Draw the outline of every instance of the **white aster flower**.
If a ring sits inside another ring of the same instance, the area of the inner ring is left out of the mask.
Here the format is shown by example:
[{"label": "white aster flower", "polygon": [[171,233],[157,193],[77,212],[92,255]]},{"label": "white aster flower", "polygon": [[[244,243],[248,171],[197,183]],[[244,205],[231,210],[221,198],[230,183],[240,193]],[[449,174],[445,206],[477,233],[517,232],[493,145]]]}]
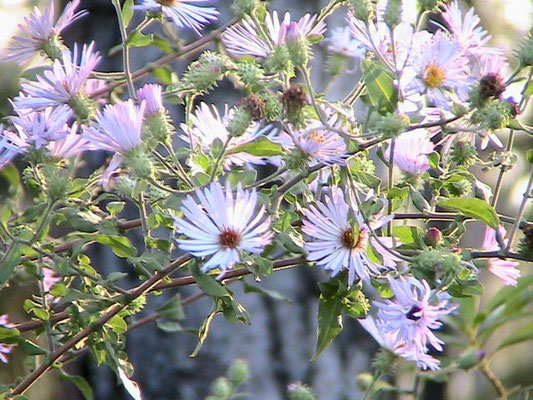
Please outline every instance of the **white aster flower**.
[{"label": "white aster flower", "polygon": [[85,88],[85,84],[90,75],[93,71],[100,59],[98,53],[93,53],[94,42],[88,46],[84,45],[81,54],[81,59],[78,66],[78,48],[76,44],[72,53],[66,49],[63,53],[61,61],[57,59],[53,62],[52,70],[45,71],[43,75],[39,75],[36,82],[30,82],[22,84],[22,90],[23,94],[16,98],[14,102],[16,108],[23,109],[30,109],[36,111],[42,110],[48,107],[55,107],[66,104],[73,108],[73,104],[81,98],[86,97]]},{"label": "white aster flower", "polygon": [[92,150],[96,147],[84,137],[84,135],[78,133],[78,126],[74,123],[67,133],[62,138],[49,142],[47,146],[48,151],[51,157],[58,160],[67,159],[80,153],[87,150]]},{"label": "white aster flower", "polygon": [[[337,187],[331,189],[331,195],[326,195],[325,200],[316,203],[303,210],[304,216],[302,231],[311,239],[305,241],[305,248],[308,253],[308,259],[332,271],[333,277],[343,269],[348,269],[348,281],[351,286],[357,277],[365,281],[369,281],[370,275],[378,274],[383,267],[371,262],[367,254],[367,249],[370,231],[356,205],[349,206],[345,200],[343,191]],[[386,224],[393,217],[388,217],[371,225],[371,229],[377,229]],[[385,249],[380,248],[376,251]]]},{"label": "white aster flower", "polygon": [[30,15],[24,18],[23,23],[19,25],[21,36],[14,36],[8,47],[0,58],[0,62],[13,61],[21,65],[25,63],[37,52],[49,50],[48,54],[64,46],[60,43],[60,34],[70,24],[87,14],[86,10],[76,11],[79,4],[80,0],[73,0],[66,5],[63,12],[55,23],[55,12],[54,1],[50,1],[49,7],[42,13],[36,6]]},{"label": "white aster flower", "polygon": [[[268,42],[259,34],[260,29],[250,17],[246,17],[242,22],[227,29],[222,38],[228,52],[237,57],[246,56],[251,56],[265,58],[269,56],[275,46],[283,45],[285,42],[287,30],[291,24],[291,17],[289,12],[286,12],[281,23],[276,10],[271,13],[267,13],[265,17],[268,38]],[[326,26],[323,21],[315,25],[317,15],[306,14],[298,20],[297,25],[299,34],[303,37],[321,36],[325,32]]]},{"label": "white aster flower", "polygon": [[395,296],[394,300],[388,300],[372,303],[379,309],[377,315],[384,331],[395,334],[398,340],[417,349],[422,353],[426,353],[429,344],[438,351],[442,351],[443,341],[439,339],[433,334],[432,330],[440,328],[442,324],[439,319],[448,314],[455,308],[448,304],[448,298],[443,295],[437,296],[429,287],[426,281],[419,281],[412,277],[400,277],[395,279],[389,277],[389,283]]},{"label": "white aster flower", "polygon": [[[520,270],[518,269],[519,263],[511,260],[496,258],[488,258],[488,270],[503,281],[504,285],[513,286],[517,286],[517,280],[520,276]],[[490,227],[486,227],[484,239],[482,246],[482,249],[486,251],[499,251],[500,247],[496,239],[496,231]],[[504,227],[500,225],[499,232],[505,244],[509,241],[505,239],[506,231]]]},{"label": "white aster flower", "polygon": [[17,155],[25,153],[30,147],[27,140],[28,139],[24,132],[17,131],[17,133],[13,132],[9,130],[5,130],[0,123],[0,169],[12,161]]},{"label": "white aster flower", "polygon": [[183,201],[181,209],[184,215],[183,219],[176,216],[175,221],[176,230],[184,235],[186,239],[176,238],[179,248],[197,257],[211,256],[201,269],[205,272],[211,269],[219,268],[224,271],[231,268],[241,260],[241,252],[259,254],[270,243],[273,236],[270,226],[270,218],[266,214],[264,206],[257,210],[258,202],[258,196],[255,190],[243,190],[239,183],[235,195],[227,183],[225,193],[219,183],[211,183],[210,187],[196,192],[200,205],[190,195]]},{"label": "white aster flower", "polygon": [[365,54],[365,49],[359,45],[361,44],[352,38],[349,27],[336,27],[332,32],[330,37],[324,41],[327,45],[328,52],[342,55],[346,57],[363,58]]},{"label": "white aster flower", "polygon": [[[404,172],[416,176],[421,174],[430,169],[428,155],[432,153],[434,149],[434,145],[429,139],[426,129],[417,129],[415,130],[403,133],[398,136],[395,142],[394,156],[393,163]],[[389,159],[391,150],[389,145],[385,153],[386,158]]]},{"label": "white aster flower", "polygon": [[420,52],[417,56],[412,58],[413,66],[416,75],[407,86],[405,91],[407,96],[413,93],[425,93],[430,101],[439,107],[450,108],[452,100],[455,98],[466,100],[469,87],[471,82],[467,75],[468,67],[467,69],[468,61],[463,56],[458,43],[448,38],[441,32],[437,32],[431,41],[420,48]]},{"label": "white aster flower", "polygon": [[219,13],[215,7],[207,7],[203,4],[213,2],[210,0],[140,0],[141,3],[134,7],[141,10],[156,11],[160,11],[177,26],[181,28],[190,28],[199,34],[205,25],[215,21],[218,17]]}]

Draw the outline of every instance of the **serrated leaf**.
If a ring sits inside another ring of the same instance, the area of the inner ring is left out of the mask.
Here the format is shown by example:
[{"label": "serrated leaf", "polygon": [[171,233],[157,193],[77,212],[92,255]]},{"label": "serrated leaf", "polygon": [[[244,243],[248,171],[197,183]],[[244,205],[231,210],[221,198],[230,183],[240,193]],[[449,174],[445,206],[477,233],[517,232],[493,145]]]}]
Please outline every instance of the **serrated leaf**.
[{"label": "serrated leaf", "polygon": [[498,229],[500,222],[499,218],[494,208],[488,202],[475,198],[446,198],[438,201],[437,205],[443,208],[454,210],[465,216],[470,217],[479,221],[483,222],[493,229]]},{"label": "serrated leaf", "polygon": [[227,154],[234,154],[242,152],[256,156],[261,157],[266,157],[282,155],[285,153],[282,146],[278,144],[271,141],[265,137],[260,137],[260,138],[252,142],[242,144],[232,148],[227,151]]}]

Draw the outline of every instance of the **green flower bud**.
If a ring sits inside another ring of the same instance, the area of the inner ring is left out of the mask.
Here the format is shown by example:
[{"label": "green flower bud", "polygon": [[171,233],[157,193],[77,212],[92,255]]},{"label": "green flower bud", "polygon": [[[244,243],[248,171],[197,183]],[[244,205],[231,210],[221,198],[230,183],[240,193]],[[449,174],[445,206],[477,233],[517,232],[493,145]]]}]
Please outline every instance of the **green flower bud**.
[{"label": "green flower bud", "polygon": [[509,122],[511,118],[511,107],[509,103],[497,100],[493,100],[486,103],[484,107],[477,109],[472,116],[472,121],[477,124],[480,124],[484,128],[493,131],[504,128]]},{"label": "green flower bud", "polygon": [[314,391],[306,385],[299,382],[289,384],[288,389],[288,395],[290,400],[315,400],[316,398]]},{"label": "green flower bud", "polygon": [[282,102],[285,110],[285,114],[288,121],[294,125],[298,125],[301,121],[303,117],[302,113],[304,106],[308,105],[308,100],[307,95],[302,85],[292,85],[283,92],[282,98]]},{"label": "green flower bud", "polygon": [[85,122],[90,120],[96,113],[96,102],[92,99],[83,93],[79,93],[74,97],[70,100],[69,104],[75,113],[79,121]]},{"label": "green flower bud", "polygon": [[529,226],[526,225],[522,230],[524,237],[520,240],[519,245],[519,252],[523,255],[527,256],[528,257],[533,257],[533,227]]},{"label": "green flower bud", "polygon": [[383,19],[385,23],[389,29],[393,29],[401,22],[402,6],[402,0],[388,0]]},{"label": "green flower bud", "polygon": [[51,61],[61,58],[64,50],[67,50],[67,48],[62,42],[58,35],[54,35],[44,42],[42,44],[41,50],[46,54]]},{"label": "green flower bud", "polygon": [[288,169],[291,170],[302,170],[306,168],[309,160],[309,156],[301,151],[300,149],[296,148],[284,156],[284,160]]},{"label": "green flower bud", "polygon": [[228,399],[232,392],[232,388],[230,382],[224,377],[220,377],[214,381],[211,387],[211,395],[221,400],[223,400]]},{"label": "green flower bud", "polygon": [[384,375],[394,371],[398,357],[394,353],[389,350],[385,348],[381,348],[377,353],[374,358],[372,365],[376,373],[380,375]]},{"label": "green flower bud", "polygon": [[149,201],[151,202],[155,202],[163,200],[169,197],[169,193],[166,191],[160,188],[150,185],[146,191],[146,195]]},{"label": "green flower bud", "polygon": [[188,69],[184,75],[182,80],[182,84],[184,87],[193,88],[201,92],[205,92],[211,89],[216,85],[217,81],[222,79],[230,67],[231,61],[226,56],[208,51],[207,51],[202,54],[198,60],[190,64]]},{"label": "green flower bud", "polygon": [[371,373],[362,373],[357,375],[356,382],[358,388],[362,391],[366,391],[373,383],[374,379]]},{"label": "green flower bud", "polygon": [[233,4],[231,7],[236,16],[240,16],[244,14],[248,14],[251,15],[257,4],[257,0],[234,0]]},{"label": "green flower bud", "polygon": [[252,91],[256,91],[260,87],[259,83],[264,79],[264,72],[261,66],[254,61],[250,61],[246,62],[242,62],[237,65],[236,73],[237,75],[245,86]]},{"label": "green flower bud", "polygon": [[374,16],[374,6],[371,0],[350,0],[350,4],[353,10],[355,17],[365,22],[372,20]]},{"label": "green flower bud", "polygon": [[410,122],[409,118],[406,114],[388,113],[387,115],[381,116],[377,124],[377,129],[382,132],[385,136],[390,137],[397,137],[401,133],[409,126]]},{"label": "green flower bud", "polygon": [[247,361],[240,359],[238,359],[233,362],[228,372],[228,376],[232,383],[234,387],[238,386],[244,383],[248,379],[249,373],[249,367]]},{"label": "green flower bud", "polygon": [[530,34],[522,43],[518,52],[518,58],[521,66],[533,66],[533,36]]},{"label": "green flower bud", "polygon": [[299,25],[295,22],[291,22],[286,30],[286,46],[291,60],[293,64],[297,67],[305,67],[309,61],[309,56],[310,50],[306,38],[302,34],[300,30]]},{"label": "green flower bud", "polygon": [[457,140],[452,146],[450,154],[450,160],[454,162],[458,165],[468,167],[474,164],[478,159],[478,152],[475,146],[474,146],[467,140]]},{"label": "green flower bud", "polygon": [[442,239],[442,235],[440,230],[438,228],[432,227],[428,229],[424,238],[424,241],[428,246],[437,247],[441,244]]},{"label": "green flower bud", "polygon": [[144,152],[142,148],[136,148],[128,152],[125,156],[125,163],[127,167],[131,169],[131,170],[137,177],[142,178],[147,178],[151,177],[152,173],[152,164],[150,159],[148,155]]},{"label": "green flower bud", "polygon": [[268,92],[264,92],[259,95],[264,104],[264,108],[265,118],[269,121],[276,121],[281,119],[283,115],[283,106],[279,98],[275,95]]},{"label": "green flower bud", "polygon": [[529,163],[533,164],[533,149],[531,149],[527,151],[526,156]]},{"label": "green flower bud", "polygon": [[232,136],[237,137],[243,135],[249,127],[252,121],[252,113],[248,109],[242,108],[237,108],[228,127],[229,132]]},{"label": "green flower bud", "polygon": [[275,46],[269,56],[266,60],[265,64],[268,69],[273,72],[286,72],[290,70],[292,71],[292,65],[290,61],[290,55],[288,49],[284,44],[280,46]]},{"label": "green flower bud", "polygon": [[485,358],[486,354],[485,350],[476,349],[472,349],[462,354],[458,361],[459,368],[464,370],[468,370],[476,366]]},{"label": "green flower bud", "polygon": [[462,260],[459,255],[448,251],[428,249],[423,251],[417,256],[414,258],[412,267],[427,276],[429,275],[434,276],[435,279],[440,279],[443,285],[446,285],[452,282],[455,278],[463,269]]},{"label": "green flower bud", "polygon": [[50,200],[53,202],[66,198],[68,194],[72,187],[72,182],[70,177],[67,171],[61,168],[54,164],[47,164],[43,169],[43,174],[45,179],[47,194]]},{"label": "green flower bud", "polygon": [[461,197],[465,196],[471,192],[472,190],[472,186],[471,182],[466,179],[463,179],[459,181],[450,182],[446,183],[445,186],[451,196],[456,197]]},{"label": "green flower bud", "polygon": [[145,118],[144,124],[145,132],[152,138],[154,142],[152,147],[162,142],[167,144],[170,138],[170,137],[174,131],[174,129],[169,116],[166,111],[160,111]]},{"label": "green flower bud", "polygon": [[115,181],[115,189],[118,194],[122,197],[131,198],[137,184],[137,179],[131,176],[127,175],[120,175]]},{"label": "green flower bud", "polygon": [[329,73],[333,76],[337,76],[344,73],[346,69],[348,58],[342,54],[338,53],[333,53],[328,56],[326,62],[326,68]]},{"label": "green flower bud", "polygon": [[418,5],[420,9],[420,11],[424,12],[427,11],[433,11],[437,9],[443,2],[442,0],[418,0]]},{"label": "green flower bud", "polygon": [[375,166],[374,161],[362,154],[357,155],[349,159],[349,164],[350,168],[359,171],[371,174],[375,174]]}]

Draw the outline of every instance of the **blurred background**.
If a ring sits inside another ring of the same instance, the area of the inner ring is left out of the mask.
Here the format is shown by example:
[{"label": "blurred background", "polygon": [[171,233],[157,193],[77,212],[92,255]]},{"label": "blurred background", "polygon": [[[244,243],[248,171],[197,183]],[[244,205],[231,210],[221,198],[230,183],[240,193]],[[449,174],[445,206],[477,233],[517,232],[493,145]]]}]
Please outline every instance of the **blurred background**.
[{"label": "blurred background", "polygon": [[[314,350],[318,291],[317,282],[328,277],[318,268],[300,268],[277,273],[260,283],[264,288],[276,290],[288,298],[290,303],[254,294],[244,294],[239,283],[234,284],[237,299],[244,304],[251,316],[251,326],[232,325],[221,317],[215,319],[208,338],[198,356],[193,359],[188,356],[197,343],[196,336],[184,333],[165,333],[154,325],[147,325],[128,334],[127,349],[135,369],[134,379],[140,384],[145,400],[193,400],[206,398],[210,382],[224,374],[233,360],[244,357],[250,364],[251,377],[245,389],[252,399],[271,400],[286,399],[286,386],[291,382],[301,381],[313,386],[321,400],[353,400],[362,397],[356,386],[356,374],[368,370],[377,343],[352,320],[346,320],[344,331],[315,363],[309,361]],[[484,26],[493,36],[492,44],[501,47],[511,56],[513,47],[529,32],[533,17],[533,3],[529,0],[478,0],[460,3],[465,8],[475,6]],[[114,9],[110,0],[82,0],[80,5],[91,13],[67,29],[63,36],[67,44],[94,42],[104,58],[98,68],[102,71],[118,71],[121,67],[121,54],[108,57],[106,51],[120,42]],[[426,392],[426,400],[466,400],[496,398],[494,391],[477,372],[457,372],[447,384],[430,384]],[[494,359],[493,369],[507,386],[533,384],[533,343],[508,348]],[[69,373],[83,375],[95,388],[95,398],[101,400],[129,399],[113,374],[107,367],[96,367],[86,355],[67,367]],[[17,26],[34,6],[47,6],[50,1],[0,0],[0,49],[17,31]],[[38,400],[82,399],[75,387],[52,372],[30,390],[28,398]],[[515,168],[507,174],[499,209],[503,214],[516,215],[525,185],[526,165],[520,160]],[[28,319],[22,308],[23,299],[36,290],[33,283],[12,282],[10,287],[0,292],[0,314],[8,313],[12,321],[21,322]],[[10,114],[9,98],[18,92],[20,72],[15,65],[0,65],[0,117]],[[271,2],[271,9],[289,10],[297,19],[306,12],[318,12],[327,0],[276,0]],[[90,253],[94,266],[104,275],[114,271],[129,272],[128,266],[123,264],[109,252],[96,247]],[[210,310],[211,300],[203,299],[186,307],[186,327],[198,328]],[[0,364],[0,385],[11,382],[25,370],[20,355],[16,351],[10,355],[9,365]],[[328,96],[333,99],[341,98],[357,79],[357,71],[340,79],[329,88]],[[220,104],[239,100],[230,82],[223,82],[208,100]],[[132,67],[136,69],[159,57],[158,51],[152,48],[132,49]],[[317,48],[313,80],[318,90],[324,89],[327,80],[322,64],[326,46]],[[483,278],[487,286],[483,301],[501,287],[500,282],[486,274]],[[219,0],[220,24],[230,18],[230,0]],[[345,9],[341,9],[328,19],[329,27],[344,26]],[[471,224],[471,231],[465,240],[472,245],[479,245],[481,228]],[[515,149],[523,153],[533,146],[531,140],[519,134]],[[145,315],[165,301],[174,292],[150,299]],[[87,166],[100,165],[106,156],[92,154],[85,157]],[[179,105],[169,105],[175,124],[180,122],[183,110]],[[485,183],[494,185],[496,173],[482,175]],[[190,60],[182,60],[172,66],[181,73]],[[415,0],[406,0],[406,12],[412,14],[415,9]],[[179,291],[184,296],[195,293],[193,289],[186,288]],[[67,1],[57,0],[57,9],[62,9]],[[197,38],[192,34],[183,33],[187,41]],[[139,22],[142,17],[138,12],[132,23]],[[0,180],[0,205],[4,183]],[[531,266],[522,265],[523,276]],[[504,143],[507,133],[502,133]]]}]

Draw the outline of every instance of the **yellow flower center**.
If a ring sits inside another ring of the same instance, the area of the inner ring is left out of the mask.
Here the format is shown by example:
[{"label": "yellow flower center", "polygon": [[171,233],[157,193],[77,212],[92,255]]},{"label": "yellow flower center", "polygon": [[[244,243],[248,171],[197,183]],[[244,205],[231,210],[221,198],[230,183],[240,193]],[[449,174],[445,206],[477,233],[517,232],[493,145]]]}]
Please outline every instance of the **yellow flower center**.
[{"label": "yellow flower center", "polygon": [[157,0],[157,2],[163,6],[168,6],[168,7],[176,5],[180,1],[178,0]]},{"label": "yellow flower center", "polygon": [[315,143],[320,145],[325,143],[326,141],[326,139],[324,133],[315,131],[309,134],[309,139]]},{"label": "yellow flower center", "polygon": [[366,249],[367,244],[368,234],[366,230],[362,229],[358,231],[358,235],[359,236],[355,237],[354,232],[352,228],[347,228],[341,235],[341,242],[344,247],[351,249],[358,249],[362,250]]},{"label": "yellow flower center", "polygon": [[442,86],[446,78],[446,72],[437,64],[432,63],[427,65],[424,75],[424,82],[426,86],[433,89]]}]

